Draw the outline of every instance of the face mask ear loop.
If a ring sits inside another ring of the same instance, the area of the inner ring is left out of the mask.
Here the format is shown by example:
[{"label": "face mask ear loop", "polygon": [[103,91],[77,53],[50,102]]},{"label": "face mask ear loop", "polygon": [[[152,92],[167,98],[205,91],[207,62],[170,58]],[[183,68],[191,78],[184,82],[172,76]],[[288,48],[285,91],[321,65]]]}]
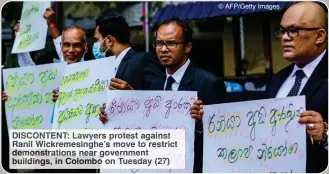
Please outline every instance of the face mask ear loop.
[{"label": "face mask ear loop", "polygon": [[103,52],[105,53],[109,50],[111,46],[110,46]]},{"label": "face mask ear loop", "polygon": [[[107,46],[109,47],[103,52],[105,53],[109,50],[111,46]],[[108,36],[106,36],[106,37],[100,44],[100,45],[106,40]]]}]

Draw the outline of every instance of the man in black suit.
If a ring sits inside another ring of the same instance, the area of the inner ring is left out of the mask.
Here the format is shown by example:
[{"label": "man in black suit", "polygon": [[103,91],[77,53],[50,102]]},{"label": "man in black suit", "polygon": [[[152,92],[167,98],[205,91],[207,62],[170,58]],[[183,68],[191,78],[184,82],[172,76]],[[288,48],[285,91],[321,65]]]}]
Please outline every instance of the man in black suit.
[{"label": "man in black suit", "polygon": [[306,95],[306,111],[301,114],[299,122],[306,125],[307,131],[307,158],[306,171],[314,173],[323,172],[326,168],[328,164],[327,137],[328,104],[328,69],[327,36],[327,21],[325,12],[320,5],[312,2],[300,2],[290,7],[284,14],[281,21],[280,28],[277,34],[281,38],[281,42],[283,51],[283,57],[293,63],[276,74],[270,82],[267,89],[270,98],[280,98],[289,96]]},{"label": "man in black suit", "polygon": [[132,89],[139,90],[148,89],[152,83],[154,79],[163,75],[163,67],[160,65],[155,56],[150,53],[144,52],[135,52],[130,46],[130,34],[129,27],[124,17],[117,13],[113,12],[106,12],[100,16],[96,22],[98,26],[96,28],[104,39],[100,43],[100,51],[106,54],[106,57],[113,55],[115,56],[116,63],[115,65],[115,78],[112,78],[110,84],[110,90],[121,90],[125,89],[128,90]]},{"label": "man in black suit", "polygon": [[[184,91],[198,91],[198,98],[203,99],[205,103],[210,104],[221,103],[225,101],[226,93],[226,89],[223,81],[212,74],[204,70],[199,68],[191,62],[188,56],[192,48],[192,32],[190,27],[184,22],[178,19],[174,18],[161,23],[156,33],[156,41],[154,41],[153,45],[156,51],[160,63],[166,67],[166,77],[161,77],[154,81],[150,88],[152,90],[161,90]],[[199,121],[202,118],[198,118]]]},{"label": "man in black suit", "polygon": [[[207,104],[213,104],[222,103],[225,101],[226,93],[226,88],[223,81],[212,74],[195,66],[189,59],[188,55],[192,48],[192,32],[189,26],[179,19],[170,19],[161,24],[156,33],[156,41],[154,41],[153,45],[156,49],[158,58],[161,64],[166,67],[166,76],[160,76],[151,84],[150,90],[161,90],[184,91],[198,91],[198,98],[202,100]],[[202,120],[201,116],[191,115],[196,121],[195,151],[194,168],[194,172],[202,173],[203,134],[202,136]],[[104,108],[101,108],[100,120],[105,124],[108,120],[107,115]]]},{"label": "man in black suit", "polygon": [[[166,67],[166,77],[161,77],[154,81],[150,88],[152,90],[161,90],[184,91],[197,91],[198,97],[201,100],[206,104],[215,104],[224,103],[226,96],[226,88],[223,81],[212,74],[204,70],[199,68],[191,62],[188,56],[192,48],[192,32],[190,27],[182,21],[178,19],[169,19],[160,25],[156,33],[156,41],[154,41],[153,45],[156,51],[160,63]],[[191,116],[196,119],[195,149],[194,169],[193,170],[198,173],[202,172],[203,147],[202,118],[200,115],[192,115]]]}]

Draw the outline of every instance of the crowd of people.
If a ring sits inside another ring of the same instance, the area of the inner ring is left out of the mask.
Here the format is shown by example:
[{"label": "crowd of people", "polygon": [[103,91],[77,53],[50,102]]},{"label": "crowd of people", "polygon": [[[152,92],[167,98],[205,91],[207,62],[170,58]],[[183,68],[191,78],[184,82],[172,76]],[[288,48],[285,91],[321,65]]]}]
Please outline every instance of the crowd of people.
[{"label": "crowd of people", "polygon": [[[189,54],[193,48],[192,37],[192,31],[187,23],[177,18],[168,19],[160,25],[156,31],[156,40],[152,43],[157,55],[149,52],[137,52],[132,49],[129,42],[130,38],[129,27],[124,17],[115,12],[106,12],[97,18],[92,52],[96,59],[105,58],[115,59],[115,78],[110,79],[109,90],[159,90],[182,91],[197,91],[198,99],[191,108],[190,116],[196,120],[195,129],[195,147],[194,172],[202,173],[203,134],[202,127],[203,105],[226,103],[226,87],[222,79],[198,67],[189,59]],[[327,40],[327,14],[319,4],[312,2],[299,2],[288,8],[283,15],[277,35],[280,39],[284,58],[293,64],[283,69],[270,79],[267,86],[268,98],[279,98],[302,95],[306,95],[306,111],[300,114],[299,123],[306,125],[307,141],[307,157],[306,172],[321,172],[325,170],[328,164],[327,137],[328,123],[328,63]],[[84,61],[84,57],[88,51],[86,36],[86,32],[82,27],[74,26],[66,28],[61,34],[58,28],[54,11],[48,7],[44,15],[51,32],[59,59],[70,64]],[[18,60],[20,67],[35,65],[29,53],[18,53]],[[104,124],[110,122],[104,104],[101,108],[99,119]],[[8,142],[5,129],[2,123],[2,142]],[[59,96],[59,91],[55,88],[53,96],[55,102]],[[2,96],[2,101],[6,101],[8,97],[4,90]],[[14,28],[15,32],[19,32],[19,21]],[[3,163],[9,160],[2,158]],[[6,117],[2,116],[3,123]]]}]

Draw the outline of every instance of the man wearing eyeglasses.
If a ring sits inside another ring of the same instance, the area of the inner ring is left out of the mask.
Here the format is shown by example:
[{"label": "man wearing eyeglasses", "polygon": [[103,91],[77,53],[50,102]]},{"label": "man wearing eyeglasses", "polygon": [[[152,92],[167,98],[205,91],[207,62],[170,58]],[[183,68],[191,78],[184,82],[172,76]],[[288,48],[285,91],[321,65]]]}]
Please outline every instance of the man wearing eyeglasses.
[{"label": "man wearing eyeglasses", "polygon": [[[192,48],[192,32],[189,26],[179,19],[169,19],[160,25],[156,33],[156,41],[154,41],[153,45],[155,49],[159,60],[162,65],[166,67],[166,76],[161,76],[154,80],[149,90],[159,90],[182,91],[198,91],[198,98],[205,104],[213,104],[224,103],[226,96],[226,88],[223,81],[210,73],[197,67],[190,60],[188,56]],[[194,164],[194,172],[201,173],[202,169],[203,138],[202,131],[202,116],[200,115],[192,114],[191,116],[196,119],[195,153]],[[107,113],[101,107],[100,120],[104,123],[108,122]]]},{"label": "man wearing eyeglasses", "polygon": [[327,138],[328,102],[328,66],[327,39],[327,21],[325,12],[321,6],[312,2],[300,2],[290,7],[283,15],[280,25],[280,29],[276,34],[281,38],[281,42],[284,58],[293,64],[285,68],[275,75],[268,85],[269,98],[280,98],[301,95],[306,95],[306,111],[301,114],[299,122],[306,125],[307,139],[307,158],[306,171],[314,173],[323,172],[326,168],[328,164]]},{"label": "man wearing eyeglasses", "polygon": [[[192,32],[190,27],[182,21],[178,19],[171,19],[162,23],[159,27],[156,33],[156,41],[152,44],[155,48],[160,63],[166,67],[166,79],[165,77],[155,80],[151,86],[151,90],[160,90],[183,91],[198,91],[198,98],[205,104],[215,104],[224,103],[226,96],[226,88],[223,81],[212,74],[199,68],[191,62],[188,55],[192,48]],[[202,172],[203,137],[202,132],[202,115],[191,114],[192,118],[196,119],[195,153],[194,164],[194,172]]]}]

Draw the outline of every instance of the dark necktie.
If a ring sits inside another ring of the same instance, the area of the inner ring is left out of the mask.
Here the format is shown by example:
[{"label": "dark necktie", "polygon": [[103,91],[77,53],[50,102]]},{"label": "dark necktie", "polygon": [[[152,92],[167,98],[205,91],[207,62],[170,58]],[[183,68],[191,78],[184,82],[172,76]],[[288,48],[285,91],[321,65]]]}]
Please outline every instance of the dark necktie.
[{"label": "dark necktie", "polygon": [[167,81],[166,85],[165,90],[170,90],[171,92],[172,88],[172,85],[175,81],[173,77],[171,76],[170,75],[167,79]]},{"label": "dark necktie", "polygon": [[288,96],[297,96],[298,94],[298,92],[300,88],[302,79],[306,76],[304,72],[302,71],[304,70],[297,70],[295,74],[296,74],[295,82],[294,85],[288,94]]}]

